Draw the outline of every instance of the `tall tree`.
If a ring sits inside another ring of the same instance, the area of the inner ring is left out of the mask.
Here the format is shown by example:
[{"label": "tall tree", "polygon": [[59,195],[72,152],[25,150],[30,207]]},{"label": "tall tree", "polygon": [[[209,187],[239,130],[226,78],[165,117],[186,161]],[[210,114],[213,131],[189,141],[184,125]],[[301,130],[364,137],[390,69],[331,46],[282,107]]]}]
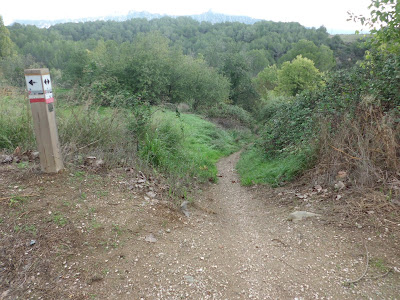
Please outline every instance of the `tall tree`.
[{"label": "tall tree", "polygon": [[0,58],[2,58],[10,56],[15,53],[15,46],[12,41],[10,37],[10,33],[8,29],[5,27],[2,16],[0,16]]},{"label": "tall tree", "polygon": [[299,55],[300,55],[313,61],[318,69],[323,72],[331,69],[335,66],[335,62],[332,50],[326,45],[316,46],[314,42],[307,40],[303,39],[298,42],[294,44],[292,48],[284,55],[280,58],[279,62],[282,63],[286,61],[291,61]]},{"label": "tall tree", "polygon": [[291,62],[284,62],[281,68],[278,72],[278,84],[276,89],[278,93],[290,96],[294,96],[299,93],[305,90],[314,90],[322,84],[322,79],[321,74],[315,66],[313,61],[307,58],[303,58],[300,54]]}]

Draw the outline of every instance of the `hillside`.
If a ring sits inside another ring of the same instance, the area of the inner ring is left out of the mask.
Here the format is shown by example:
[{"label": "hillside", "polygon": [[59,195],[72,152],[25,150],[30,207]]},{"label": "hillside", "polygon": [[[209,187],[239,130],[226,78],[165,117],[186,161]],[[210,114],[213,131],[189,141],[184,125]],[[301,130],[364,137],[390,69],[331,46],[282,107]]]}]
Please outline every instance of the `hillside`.
[{"label": "hillside", "polygon": [[[13,22],[25,25],[33,25],[39,28],[47,28],[54,25],[58,24],[69,23],[80,23],[98,21],[117,21],[119,22],[134,19],[148,19],[146,20],[159,19],[165,17],[177,18],[178,16],[155,14],[144,11],[140,12],[134,11],[130,11],[125,15],[113,15],[94,17],[89,18],[71,19],[47,20],[26,20],[20,19],[16,20]],[[202,14],[190,15],[185,16],[197,21],[202,22],[208,22],[212,24],[218,23],[231,22],[238,22],[246,24],[254,24],[254,23],[262,20],[256,19],[250,17],[242,16],[236,16],[223,14],[214,12],[210,10],[210,11],[202,13]]]}]

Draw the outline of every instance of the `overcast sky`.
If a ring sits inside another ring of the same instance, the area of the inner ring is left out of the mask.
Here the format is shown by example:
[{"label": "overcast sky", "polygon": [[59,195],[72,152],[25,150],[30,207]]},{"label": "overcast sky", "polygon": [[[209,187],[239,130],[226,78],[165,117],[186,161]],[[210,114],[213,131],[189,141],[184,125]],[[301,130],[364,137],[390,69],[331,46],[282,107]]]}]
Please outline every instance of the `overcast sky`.
[{"label": "overcast sky", "polygon": [[233,15],[243,15],[260,19],[285,22],[294,21],[308,27],[314,27],[325,26],[329,31],[336,30],[360,30],[362,26],[347,21],[347,11],[351,11],[357,14],[369,15],[367,8],[371,0],[247,0],[238,1],[218,0],[130,0],[93,1],[85,0],[42,0],[38,1],[32,0],[2,0],[0,11],[6,25],[10,25],[16,19],[38,19],[42,20],[69,19],[102,16],[118,13],[125,14],[130,10],[173,15],[182,15],[199,14],[211,10],[215,12]]}]

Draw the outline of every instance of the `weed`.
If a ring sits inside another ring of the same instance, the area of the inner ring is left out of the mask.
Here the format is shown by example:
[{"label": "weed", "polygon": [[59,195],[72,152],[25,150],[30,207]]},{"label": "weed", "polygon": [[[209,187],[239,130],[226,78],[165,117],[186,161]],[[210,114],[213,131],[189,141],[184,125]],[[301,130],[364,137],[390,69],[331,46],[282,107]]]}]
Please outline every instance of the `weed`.
[{"label": "weed", "polygon": [[23,228],[24,231],[32,234],[35,235],[37,234],[37,229],[35,225],[25,225]]},{"label": "weed", "polygon": [[378,271],[383,273],[388,271],[389,269],[389,268],[386,263],[384,259],[380,258],[371,258],[369,264],[370,262],[371,267],[373,267],[378,270]]},{"label": "weed", "polygon": [[103,228],[103,225],[100,223],[95,219],[93,219],[90,223],[90,227],[94,230],[101,228]]},{"label": "weed", "polygon": [[122,230],[120,226],[117,224],[112,224],[112,231],[115,232],[119,237],[122,233]]},{"label": "weed", "polygon": [[27,198],[22,196],[12,196],[14,197],[10,198],[9,205],[10,207],[14,207],[19,205],[23,203],[23,202],[27,200]]},{"label": "weed", "polygon": [[108,196],[109,192],[104,190],[99,190],[98,192],[97,190],[97,195],[100,197],[104,197]]},{"label": "weed", "polygon": [[29,165],[29,163],[24,161],[25,162],[21,162],[17,164],[17,167],[20,169],[24,169],[28,167]]},{"label": "weed", "polygon": [[53,217],[53,221],[57,226],[61,226],[61,227],[65,226],[68,222],[66,218],[62,215],[60,214],[62,213],[55,213]]}]

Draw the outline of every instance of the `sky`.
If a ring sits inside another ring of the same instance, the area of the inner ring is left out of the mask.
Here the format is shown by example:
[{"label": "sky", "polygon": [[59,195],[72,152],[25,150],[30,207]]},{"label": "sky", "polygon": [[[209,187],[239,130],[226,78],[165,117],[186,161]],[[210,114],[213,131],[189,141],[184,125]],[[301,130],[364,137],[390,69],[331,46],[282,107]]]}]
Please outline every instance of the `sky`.
[{"label": "sky", "polygon": [[347,11],[351,11],[356,14],[369,15],[367,7],[372,0],[251,0],[234,1],[222,0],[202,0],[198,1],[188,0],[140,0],[114,0],[110,1],[74,0],[42,0],[38,1],[32,0],[2,0],[0,7],[0,14],[3,18],[5,25],[9,25],[15,20],[21,19],[40,20],[73,19],[88,17],[104,16],[114,14],[125,14],[129,11],[147,11],[151,13],[174,15],[184,15],[199,14],[211,10],[218,13],[247,16],[254,18],[274,21],[291,22],[298,22],[307,27],[316,27],[325,26],[330,31],[353,31],[362,29],[361,25],[346,21],[348,17]]}]

